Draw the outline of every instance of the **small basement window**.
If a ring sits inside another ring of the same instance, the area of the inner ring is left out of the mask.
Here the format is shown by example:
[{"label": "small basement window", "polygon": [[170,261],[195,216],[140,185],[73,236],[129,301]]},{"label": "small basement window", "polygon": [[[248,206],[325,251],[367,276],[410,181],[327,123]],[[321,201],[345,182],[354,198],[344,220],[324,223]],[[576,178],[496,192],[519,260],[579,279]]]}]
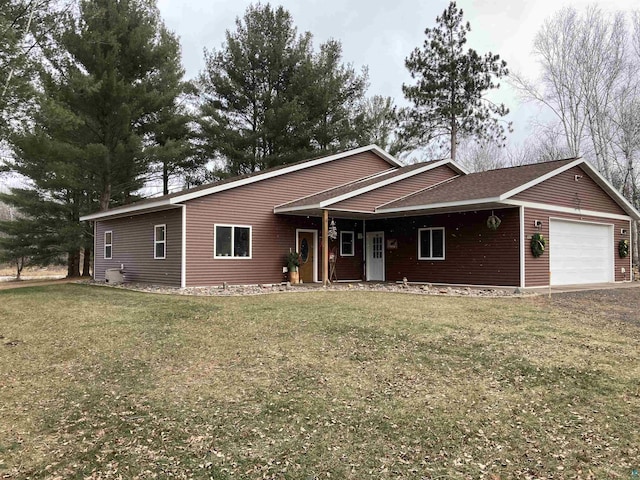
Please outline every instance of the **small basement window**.
[{"label": "small basement window", "polygon": [[354,256],[355,252],[354,251],[354,231],[340,231],[340,256]]},{"label": "small basement window", "polygon": [[247,259],[251,258],[252,248],[251,244],[252,226],[232,225],[214,225],[214,258],[230,259],[231,258],[240,258]]},{"label": "small basement window", "polygon": [[112,231],[105,231],[104,234],[104,259],[112,259],[112,252],[113,242],[112,244],[113,236]]},{"label": "small basement window", "polygon": [[418,230],[418,260],[445,260],[445,229],[442,227],[436,227],[434,228],[423,228]]},{"label": "small basement window", "polygon": [[154,259],[166,259],[166,225],[155,225],[154,230]]}]

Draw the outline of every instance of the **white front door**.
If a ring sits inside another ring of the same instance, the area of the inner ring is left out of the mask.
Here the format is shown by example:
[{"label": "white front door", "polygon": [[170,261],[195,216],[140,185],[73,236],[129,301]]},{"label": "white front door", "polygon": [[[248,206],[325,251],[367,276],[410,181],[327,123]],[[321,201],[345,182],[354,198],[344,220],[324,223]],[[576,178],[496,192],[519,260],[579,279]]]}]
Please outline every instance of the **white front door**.
[{"label": "white front door", "polygon": [[366,237],[366,280],[371,281],[385,281],[384,255],[384,232],[367,232]]},{"label": "white front door", "polygon": [[556,285],[614,282],[613,265],[614,260],[613,233],[611,225],[592,223],[551,219],[550,224],[549,241],[551,284]]}]

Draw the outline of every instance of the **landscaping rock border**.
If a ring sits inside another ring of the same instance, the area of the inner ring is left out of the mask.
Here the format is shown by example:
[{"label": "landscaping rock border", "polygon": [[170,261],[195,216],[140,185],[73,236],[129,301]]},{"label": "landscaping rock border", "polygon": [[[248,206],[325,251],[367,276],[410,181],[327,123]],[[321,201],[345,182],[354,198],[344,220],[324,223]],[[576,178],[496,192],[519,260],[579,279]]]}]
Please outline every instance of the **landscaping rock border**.
[{"label": "landscaping rock border", "polygon": [[88,281],[83,283],[150,293],[180,295],[203,296],[246,296],[285,293],[324,291],[368,291],[438,296],[502,297],[525,296],[536,295],[529,293],[522,293],[519,289],[455,287],[426,284],[398,283],[370,283],[366,282],[350,283],[333,283],[326,287],[315,284],[304,284],[292,285],[288,283],[278,284],[244,285],[227,285],[204,287],[189,287],[183,288],[153,285],[132,282],[115,285],[102,282]]}]

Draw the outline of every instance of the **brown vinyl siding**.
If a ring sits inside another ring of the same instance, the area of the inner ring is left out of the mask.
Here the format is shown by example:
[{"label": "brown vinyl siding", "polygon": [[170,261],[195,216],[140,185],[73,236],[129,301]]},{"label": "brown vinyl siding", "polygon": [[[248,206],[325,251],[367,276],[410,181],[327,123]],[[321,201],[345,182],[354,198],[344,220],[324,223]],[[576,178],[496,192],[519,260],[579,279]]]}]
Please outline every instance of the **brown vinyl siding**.
[{"label": "brown vinyl siding", "polygon": [[[556,218],[614,225],[614,238],[613,245],[614,265],[615,273],[614,280],[617,282],[629,280],[629,272],[631,272],[631,256],[621,260],[618,254],[618,242],[623,237],[620,233],[622,228],[631,231],[629,220],[612,219],[604,217],[596,217],[565,213],[539,209],[524,208],[525,244],[525,287],[545,286],[549,285],[550,259],[549,253],[553,246],[553,239],[549,237],[549,230],[550,218]],[[543,234],[547,240],[547,249],[541,257],[535,258],[532,254],[529,246],[532,235],[538,231]],[[542,220],[542,226],[540,230],[533,225],[535,220]],[[621,268],[626,268],[626,274],[622,273]],[[629,232],[625,237],[629,240]]]},{"label": "brown vinyl siding", "polygon": [[[363,242],[362,238],[358,239],[358,234],[362,234],[363,230],[362,228],[363,222],[360,220],[345,220],[337,219],[336,222],[338,233],[337,239],[330,241],[330,251],[335,251],[337,255],[336,268],[337,280],[361,280],[363,277]],[[354,256],[340,256],[340,231],[350,231],[354,232]]]},{"label": "brown vinyl siding", "polygon": [[379,206],[433,185],[458,175],[455,171],[448,166],[440,166],[397,182],[337,203],[331,205],[330,208],[338,210],[351,210],[373,212],[377,206]]},{"label": "brown vinyl siding", "polygon": [[[515,200],[549,204],[576,209],[579,214],[579,209],[627,215],[625,211],[593,180],[578,166],[576,166],[520,193],[512,197]],[[583,176],[577,182],[575,179],[576,175]]]},{"label": "brown vinyl siding", "polygon": [[[181,281],[182,217],[181,208],[164,211],[96,222],[95,256],[94,279],[104,281],[106,268],[118,268],[124,263],[126,281],[181,286]],[[154,226],[166,224],[166,242],[165,259],[154,259]],[[112,257],[109,261],[104,259],[104,231],[112,231]]]},{"label": "brown vinyl siding", "polygon": [[[519,210],[515,208],[493,211],[502,221],[497,231],[490,230],[486,225],[487,218],[491,215],[491,211],[483,211],[445,214],[422,217],[406,217],[386,220],[366,221],[366,231],[385,231],[385,240],[396,239],[399,247],[395,250],[385,249],[386,279],[390,281],[399,281],[406,277],[408,281],[456,284],[516,286],[520,283],[519,232]],[[418,260],[418,229],[429,227],[445,227],[445,260]]]},{"label": "brown vinyl siding", "polygon": [[[321,237],[321,222],[319,218],[309,218],[301,216],[273,215],[274,206],[332,187],[389,169],[389,164],[373,153],[365,152],[341,159],[218,193],[188,201],[186,217],[187,227],[187,285],[218,285],[224,282],[231,284],[258,283],[276,283],[286,279],[286,275],[281,272],[285,262],[285,256],[291,248],[295,248],[296,228],[316,229]],[[252,225],[252,259],[213,259],[213,230],[216,223]],[[318,249],[318,280],[321,280],[321,253]],[[342,262],[346,273],[346,262]]]}]

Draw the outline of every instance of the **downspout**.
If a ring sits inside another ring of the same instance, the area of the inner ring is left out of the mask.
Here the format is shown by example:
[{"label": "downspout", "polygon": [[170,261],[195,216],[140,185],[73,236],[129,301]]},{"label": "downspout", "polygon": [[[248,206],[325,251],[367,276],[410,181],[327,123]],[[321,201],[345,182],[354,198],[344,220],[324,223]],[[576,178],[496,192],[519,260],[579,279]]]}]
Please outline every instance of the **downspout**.
[{"label": "downspout", "polygon": [[181,233],[182,237],[181,246],[181,288],[186,288],[186,224],[186,204],[182,204],[182,229]]},{"label": "downspout", "polygon": [[93,269],[92,267],[93,273],[93,279],[95,282],[96,278],[96,267],[97,245],[97,221],[93,221],[93,233],[94,237],[93,246]]},{"label": "downspout", "polygon": [[525,218],[524,220],[525,211],[523,206],[520,206],[519,210],[520,230],[520,287],[525,289],[525,283],[526,279],[525,272],[525,234]]}]

